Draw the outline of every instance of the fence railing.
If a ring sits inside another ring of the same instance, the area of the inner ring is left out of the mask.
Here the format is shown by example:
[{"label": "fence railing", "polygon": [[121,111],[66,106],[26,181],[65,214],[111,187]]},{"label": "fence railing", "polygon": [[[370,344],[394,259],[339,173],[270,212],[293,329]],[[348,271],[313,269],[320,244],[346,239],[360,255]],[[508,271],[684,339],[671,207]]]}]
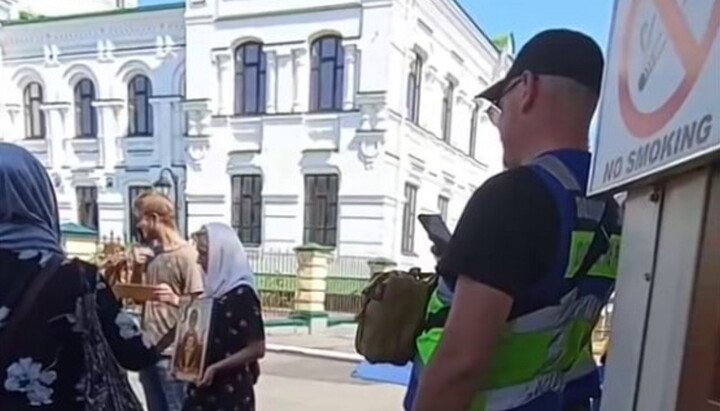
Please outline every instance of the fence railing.
[{"label": "fence railing", "polygon": [[[262,298],[263,310],[265,318],[283,318],[288,316],[292,310],[294,305],[297,282],[297,257],[293,252],[285,251],[261,250],[247,250],[249,261],[256,273],[259,290]],[[353,256],[338,256],[331,259],[328,268],[326,299],[326,311],[330,313],[355,314],[359,312],[362,306],[361,293],[370,277],[370,270],[368,264],[369,258]]]},{"label": "fence railing", "polygon": [[283,275],[295,275],[297,272],[297,258],[295,253],[291,251],[279,251],[256,249],[248,249],[246,252],[250,264],[256,273]]},{"label": "fence railing", "polygon": [[332,259],[328,267],[328,277],[355,278],[369,279],[370,277],[368,262],[371,258],[352,256],[337,256]]}]

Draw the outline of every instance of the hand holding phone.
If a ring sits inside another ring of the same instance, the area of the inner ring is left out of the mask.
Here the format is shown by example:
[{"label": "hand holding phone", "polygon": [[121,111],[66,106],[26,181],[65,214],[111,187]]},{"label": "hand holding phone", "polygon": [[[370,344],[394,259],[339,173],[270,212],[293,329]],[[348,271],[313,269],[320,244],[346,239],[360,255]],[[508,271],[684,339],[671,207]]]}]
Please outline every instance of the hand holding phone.
[{"label": "hand holding phone", "polygon": [[450,241],[452,234],[444,222],[441,216],[437,214],[420,214],[418,218],[433,244],[432,252],[438,257],[442,255]]}]

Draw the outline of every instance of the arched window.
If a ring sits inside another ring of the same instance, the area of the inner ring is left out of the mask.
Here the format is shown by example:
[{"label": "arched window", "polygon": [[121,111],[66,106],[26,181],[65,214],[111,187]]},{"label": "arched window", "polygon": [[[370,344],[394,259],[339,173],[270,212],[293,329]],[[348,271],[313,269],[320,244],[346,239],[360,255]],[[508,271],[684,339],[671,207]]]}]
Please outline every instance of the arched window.
[{"label": "arched window", "polygon": [[28,139],[40,139],[45,138],[46,134],[45,120],[44,115],[40,107],[43,102],[43,87],[37,82],[32,82],[25,87],[23,93],[23,103],[25,126],[25,137]]},{"label": "arched window", "polygon": [[252,42],[242,44],[235,49],[235,115],[246,115],[261,114],[265,112],[266,100],[266,60],[262,43]]},{"label": "arched window", "polygon": [[480,109],[478,104],[475,104],[472,112],[471,119],[470,135],[468,155],[474,158],[476,153],[477,132],[478,126],[478,118]]},{"label": "arched window", "polygon": [[409,120],[415,124],[419,124],[420,102],[422,83],[423,59],[419,53],[414,52],[415,57],[412,63],[408,74],[406,103],[407,105],[407,115]]},{"label": "arched window", "polygon": [[442,139],[446,142],[450,142],[451,138],[452,120],[453,106],[454,100],[455,82],[449,81],[447,86],[444,91],[442,103]]},{"label": "arched window", "polygon": [[149,101],[150,96],[152,96],[152,85],[149,79],[143,75],[137,75],[131,79],[128,85],[128,119],[129,123],[128,130],[130,136],[149,136],[153,134],[153,111]]},{"label": "arched window", "polygon": [[75,117],[76,133],[76,137],[83,138],[93,138],[97,136],[97,119],[95,110],[92,104],[96,97],[94,83],[89,79],[86,78],[81,80],[75,85],[74,90]]},{"label": "arched window", "polygon": [[342,46],[342,39],[338,36],[324,36],[314,41],[311,46],[311,73],[310,106],[310,111],[333,111],[342,109],[344,70],[344,50]]}]

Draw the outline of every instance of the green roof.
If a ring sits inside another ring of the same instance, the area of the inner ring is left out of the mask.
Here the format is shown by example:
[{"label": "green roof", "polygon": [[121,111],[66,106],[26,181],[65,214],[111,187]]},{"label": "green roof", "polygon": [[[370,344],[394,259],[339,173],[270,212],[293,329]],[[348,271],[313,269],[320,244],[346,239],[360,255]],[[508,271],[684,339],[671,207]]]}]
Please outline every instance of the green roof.
[{"label": "green roof", "polygon": [[61,225],[61,232],[64,236],[68,235],[77,236],[89,236],[87,237],[93,236],[93,237],[98,235],[97,231],[91,228],[84,226],[80,224],[74,223],[65,223]]},{"label": "green roof", "polygon": [[142,6],[130,8],[121,8],[112,10],[88,13],[49,17],[27,13],[21,13],[20,20],[14,20],[3,23],[4,26],[24,25],[60,21],[75,19],[100,17],[107,16],[157,11],[176,9],[181,9],[186,6],[182,1],[177,3],[163,4],[148,6]]},{"label": "green roof", "polygon": [[510,53],[514,53],[515,49],[515,44],[514,35],[511,33],[503,35],[497,36],[491,41],[500,49],[503,50],[508,48]]}]

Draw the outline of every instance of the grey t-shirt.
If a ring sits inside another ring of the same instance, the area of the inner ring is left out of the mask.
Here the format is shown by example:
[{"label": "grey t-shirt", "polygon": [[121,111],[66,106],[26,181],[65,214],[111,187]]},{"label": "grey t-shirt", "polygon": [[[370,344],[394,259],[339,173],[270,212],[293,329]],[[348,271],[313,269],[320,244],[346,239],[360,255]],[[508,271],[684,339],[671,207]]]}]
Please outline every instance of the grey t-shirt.
[{"label": "grey t-shirt", "polygon": [[[157,285],[165,283],[170,286],[177,295],[184,296],[202,293],[203,289],[203,282],[202,273],[197,261],[197,251],[189,244],[184,244],[174,249],[157,252],[155,256],[147,266],[145,282],[149,285]],[[153,345],[157,344],[163,336],[167,334],[177,323],[180,315],[179,308],[167,303],[155,301],[149,301],[144,304],[142,320],[143,328]],[[163,354],[170,355],[173,347],[169,347]]]}]

